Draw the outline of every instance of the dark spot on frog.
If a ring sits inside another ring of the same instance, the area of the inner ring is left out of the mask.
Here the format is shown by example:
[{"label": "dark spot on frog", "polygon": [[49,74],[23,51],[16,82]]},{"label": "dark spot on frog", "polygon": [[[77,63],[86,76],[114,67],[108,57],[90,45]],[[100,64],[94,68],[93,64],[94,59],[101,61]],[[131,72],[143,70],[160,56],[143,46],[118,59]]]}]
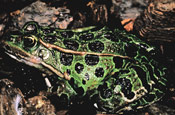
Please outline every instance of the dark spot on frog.
[{"label": "dark spot on frog", "polygon": [[110,89],[102,89],[100,92],[101,97],[105,99],[110,98],[112,95],[112,90]]},{"label": "dark spot on frog", "polygon": [[119,75],[119,72],[115,72],[111,77],[118,79]]},{"label": "dark spot on frog", "polygon": [[115,68],[121,68],[123,65],[123,58],[119,57],[115,57],[114,56],[113,61],[115,64]]},{"label": "dark spot on frog", "polygon": [[78,87],[76,90],[77,94],[80,96],[82,96],[84,93],[84,89],[82,87]]},{"label": "dark spot on frog", "polygon": [[88,80],[89,80],[89,74],[87,73],[85,73],[85,79]]},{"label": "dark spot on frog", "polygon": [[43,34],[48,35],[46,34],[53,33],[54,33],[55,29],[53,28],[48,28],[46,29],[42,29]]},{"label": "dark spot on frog", "polygon": [[72,70],[68,69],[66,71],[69,76],[71,73],[71,71]]},{"label": "dark spot on frog", "polygon": [[94,39],[94,34],[90,33],[88,33],[80,35],[79,39],[81,40],[85,40],[85,41]]},{"label": "dark spot on frog", "polygon": [[104,34],[104,37],[112,41],[118,42],[120,40],[118,39],[117,39],[115,35],[112,33],[108,32]]},{"label": "dark spot on frog", "polygon": [[78,87],[78,86],[75,81],[74,78],[72,78],[68,81],[69,83],[72,87],[77,93],[79,96],[83,95],[84,93],[84,89],[82,87]]},{"label": "dark spot on frog", "polygon": [[103,77],[104,73],[104,69],[100,67],[98,67],[97,69],[96,67],[95,74],[97,77]]},{"label": "dark spot on frog", "polygon": [[76,72],[79,74],[83,71],[84,67],[84,65],[79,63],[76,63],[75,68]]},{"label": "dark spot on frog", "polygon": [[129,79],[123,78],[121,78],[117,80],[115,84],[118,85],[122,86],[121,87],[121,90],[127,98],[128,95],[129,97],[130,92],[131,94],[132,85]]},{"label": "dark spot on frog", "polygon": [[98,64],[99,60],[99,56],[95,55],[87,54],[85,57],[85,63],[88,65],[92,66]]},{"label": "dark spot on frog", "polygon": [[44,36],[44,41],[52,44],[55,42],[56,42],[57,38],[56,36],[48,35],[49,36]]},{"label": "dark spot on frog", "polygon": [[85,86],[86,82],[85,80],[84,80],[82,80],[82,84],[84,84]]},{"label": "dark spot on frog", "polygon": [[149,91],[150,91],[150,87],[146,78],[147,78],[146,73],[143,69],[144,68],[142,68],[138,66],[131,66],[131,68],[133,68],[136,72],[138,75],[138,76],[141,80],[144,87]]},{"label": "dark spot on frog", "polygon": [[91,51],[98,52],[102,52],[104,49],[104,44],[103,43],[99,41],[94,41],[96,42],[92,42],[88,44],[88,46]]},{"label": "dark spot on frog", "polygon": [[64,31],[60,32],[60,33],[63,38],[69,38],[73,37],[74,33],[71,31]]},{"label": "dark spot on frog", "polygon": [[73,59],[73,55],[68,53],[65,53],[61,52],[60,55],[60,60],[61,64],[65,65],[66,66],[70,66],[72,63]]},{"label": "dark spot on frog", "polygon": [[104,84],[100,85],[99,85],[98,89],[99,91],[103,89],[107,89],[107,83],[105,81]]},{"label": "dark spot on frog", "polygon": [[137,54],[138,48],[133,44],[126,44],[124,48],[127,56],[131,57],[135,57]]},{"label": "dark spot on frog", "polygon": [[126,92],[125,97],[130,100],[134,98],[135,94],[134,92],[130,92],[128,95]]},{"label": "dark spot on frog", "polygon": [[112,96],[112,92],[113,93],[111,89],[107,87],[107,83],[103,83],[105,84],[99,86],[98,89],[99,92],[100,90],[100,94],[102,98],[107,99],[105,98],[110,98]]},{"label": "dark spot on frog", "polygon": [[76,41],[68,40],[64,40],[63,42],[66,48],[76,51],[79,47],[79,45]]}]

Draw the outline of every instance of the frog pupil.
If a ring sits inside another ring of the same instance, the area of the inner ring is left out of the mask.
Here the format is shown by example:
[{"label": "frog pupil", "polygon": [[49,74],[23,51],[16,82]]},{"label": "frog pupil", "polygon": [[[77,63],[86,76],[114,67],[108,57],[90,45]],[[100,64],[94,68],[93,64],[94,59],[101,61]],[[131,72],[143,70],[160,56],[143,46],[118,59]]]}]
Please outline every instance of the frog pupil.
[{"label": "frog pupil", "polygon": [[24,47],[29,48],[33,47],[36,43],[36,40],[34,38],[30,37],[25,37],[23,41],[24,41]]}]

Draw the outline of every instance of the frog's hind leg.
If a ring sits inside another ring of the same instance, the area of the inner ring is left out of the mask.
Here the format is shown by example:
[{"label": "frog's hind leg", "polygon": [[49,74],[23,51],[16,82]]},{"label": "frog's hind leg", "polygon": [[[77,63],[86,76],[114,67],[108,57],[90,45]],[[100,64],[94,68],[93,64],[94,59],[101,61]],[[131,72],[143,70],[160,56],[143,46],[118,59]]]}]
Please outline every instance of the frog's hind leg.
[{"label": "frog's hind leg", "polygon": [[163,93],[164,86],[163,86],[165,81],[167,80],[163,78],[163,73],[158,70],[160,74],[160,76],[153,74],[155,71],[153,67],[151,68],[150,69],[148,65],[141,63],[143,64],[137,65],[137,64],[129,66],[128,67],[128,68],[123,69],[114,71],[113,74],[106,79],[103,84],[98,87],[99,92],[96,97],[97,103],[97,107],[102,110],[111,113],[116,113],[127,110],[137,109],[142,108],[156,101],[157,101],[163,96],[164,92]]},{"label": "frog's hind leg", "polygon": [[119,71],[117,70],[116,72],[112,72],[114,73],[104,81],[103,85],[101,85],[98,87],[98,91],[99,91],[96,101],[97,99],[97,107],[103,111],[105,111],[111,113],[117,113],[121,111],[122,110],[128,110],[132,109],[128,106],[134,99],[135,101],[136,95],[133,89],[134,85],[133,82],[137,82],[137,80],[135,77],[134,73],[132,73],[132,71],[128,69],[124,69]]}]

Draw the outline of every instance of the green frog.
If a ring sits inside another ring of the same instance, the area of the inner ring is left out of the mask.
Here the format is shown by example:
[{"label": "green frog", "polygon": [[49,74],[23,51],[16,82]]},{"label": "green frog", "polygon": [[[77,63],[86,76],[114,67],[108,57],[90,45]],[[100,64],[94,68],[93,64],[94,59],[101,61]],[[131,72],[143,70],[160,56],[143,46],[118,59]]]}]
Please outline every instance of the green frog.
[{"label": "green frog", "polygon": [[6,53],[10,56],[18,61],[34,67],[40,70],[49,76],[56,75],[58,79],[53,82],[58,82],[58,86],[53,86],[49,79],[46,79],[46,83],[51,92],[56,92],[58,96],[63,97],[70,101],[75,98],[81,98],[86,96],[91,99],[97,109],[109,113],[120,113],[123,111],[142,108],[147,106],[159,100],[164,94],[164,90],[166,86],[166,77],[165,75],[166,67],[162,66],[156,59],[155,56],[157,52],[156,48],[139,39],[134,35],[118,29],[113,29],[106,27],[97,28],[93,26],[82,28],[66,30],[42,26],[40,26],[37,22],[31,21],[25,24],[21,30],[9,33],[4,36],[2,43]]}]

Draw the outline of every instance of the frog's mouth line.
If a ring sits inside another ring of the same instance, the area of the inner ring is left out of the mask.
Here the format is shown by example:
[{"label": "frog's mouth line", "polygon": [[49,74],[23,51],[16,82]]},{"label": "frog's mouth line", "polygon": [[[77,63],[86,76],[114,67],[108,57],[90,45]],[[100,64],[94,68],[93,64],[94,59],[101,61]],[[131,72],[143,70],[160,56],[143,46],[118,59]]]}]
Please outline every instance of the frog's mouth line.
[{"label": "frog's mouth line", "polygon": [[70,77],[69,76],[65,76],[65,75],[54,68],[50,65],[42,61],[42,59],[38,57],[32,55],[22,50],[21,49],[14,46],[9,46],[8,43],[4,42],[2,43],[4,44],[3,47],[5,49],[5,53],[11,57],[12,58],[18,61],[19,62],[25,63],[26,64],[30,66],[32,66],[36,68],[43,68],[42,66],[46,67],[47,68],[52,72],[59,76],[59,77],[64,78],[68,80],[70,80]]}]

